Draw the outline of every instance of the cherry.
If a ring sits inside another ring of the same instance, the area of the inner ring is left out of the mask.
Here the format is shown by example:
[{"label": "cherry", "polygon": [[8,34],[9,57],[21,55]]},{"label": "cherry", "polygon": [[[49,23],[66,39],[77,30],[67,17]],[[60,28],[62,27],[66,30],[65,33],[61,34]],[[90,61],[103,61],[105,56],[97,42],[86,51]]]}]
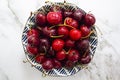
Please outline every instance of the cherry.
[{"label": "cherry", "polygon": [[82,40],[78,41],[76,45],[78,49],[82,52],[86,51],[89,47],[89,40],[87,39]]},{"label": "cherry", "polygon": [[66,53],[63,49],[62,51],[57,52],[56,56],[57,60],[64,60],[66,57]]},{"label": "cherry", "polygon": [[27,44],[26,48],[27,52],[31,55],[37,55],[38,53],[38,48],[36,47],[34,47],[29,44]]},{"label": "cherry", "polygon": [[87,26],[83,25],[81,27],[80,25],[80,30],[82,34],[82,37],[84,37],[90,34],[90,30]]},{"label": "cherry", "polygon": [[52,59],[49,59],[45,60],[42,64],[43,69],[47,70],[51,70],[54,66],[53,63],[54,63]]},{"label": "cherry", "polygon": [[40,64],[41,64],[46,60],[45,55],[39,54],[41,55],[37,55],[35,58],[35,61]]},{"label": "cherry", "polygon": [[81,37],[81,31],[77,29],[74,29],[70,30],[70,31],[69,35],[72,40],[79,40]]},{"label": "cherry", "polygon": [[32,35],[39,37],[39,31],[37,29],[31,28],[33,29],[28,30],[27,34],[27,38],[28,37]]},{"label": "cherry", "polygon": [[71,11],[66,11],[68,10],[64,11],[64,14],[63,14],[65,18],[68,17],[72,17],[73,12]]},{"label": "cherry", "polygon": [[30,44],[34,46],[38,46],[39,44],[39,38],[33,35],[32,35],[28,37],[28,44]]},{"label": "cherry", "polygon": [[90,63],[91,59],[91,58],[90,54],[86,56],[81,58],[80,61],[80,63],[85,64],[86,64]]},{"label": "cherry", "polygon": [[81,21],[85,15],[85,11],[84,13],[81,9],[78,9],[74,11],[73,16],[76,20]]},{"label": "cherry", "polygon": [[71,40],[72,39],[67,39],[65,42],[65,46],[68,48],[73,48],[75,45],[75,41]]},{"label": "cherry", "polygon": [[49,40],[47,38],[43,38],[38,41],[40,41],[39,48],[40,52],[44,52],[48,50],[50,46]]},{"label": "cherry", "polygon": [[88,13],[88,14],[85,15],[85,24],[90,27],[95,24],[96,20],[93,14]]},{"label": "cherry", "polygon": [[51,46],[50,49],[48,51],[49,56],[55,56],[55,52]]},{"label": "cherry", "polygon": [[57,30],[53,28],[51,30],[50,28],[46,26],[47,27],[42,28],[42,34],[46,37],[56,36],[57,34]]},{"label": "cherry", "polygon": [[37,13],[35,17],[35,23],[40,26],[45,24],[46,22],[46,16],[40,13]]},{"label": "cherry", "polygon": [[65,18],[65,19],[64,23],[71,26],[75,28],[78,28],[78,23],[75,19],[69,17]]},{"label": "cherry", "polygon": [[64,42],[62,39],[56,39],[52,42],[52,46],[53,50],[57,51],[61,51],[63,48],[65,43]]},{"label": "cherry", "polygon": [[58,29],[58,33],[59,35],[63,35],[63,38],[67,38],[69,34],[69,31],[66,26],[60,26]]},{"label": "cherry", "polygon": [[47,20],[50,24],[55,25],[60,24],[62,21],[62,14],[59,12],[49,12],[47,15]]},{"label": "cherry", "polygon": [[55,5],[51,7],[50,10],[50,11],[54,12],[58,12],[62,13],[63,9],[62,11],[62,8],[58,7],[60,6]]},{"label": "cherry", "polygon": [[68,60],[67,62],[66,60],[65,67],[68,68],[72,68],[74,66],[74,62]]},{"label": "cherry", "polygon": [[68,53],[68,60],[74,62],[74,63],[78,61],[80,56],[78,51],[74,49],[71,49]]},{"label": "cherry", "polygon": [[54,68],[57,69],[63,68],[62,67],[61,62],[56,59],[53,59],[54,64]]},{"label": "cherry", "polygon": [[50,36],[56,36],[57,34],[57,30],[53,28],[51,29],[50,30]]},{"label": "cherry", "polygon": [[42,33],[44,36],[49,37],[50,35],[50,29],[46,26],[42,28]]}]

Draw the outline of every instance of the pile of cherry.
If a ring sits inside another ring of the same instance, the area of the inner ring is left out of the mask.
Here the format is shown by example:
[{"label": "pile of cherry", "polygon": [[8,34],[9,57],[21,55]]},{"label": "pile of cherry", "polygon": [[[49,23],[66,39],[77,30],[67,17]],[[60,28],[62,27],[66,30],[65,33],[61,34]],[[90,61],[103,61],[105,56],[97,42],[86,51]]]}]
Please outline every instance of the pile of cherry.
[{"label": "pile of cherry", "polygon": [[30,28],[27,33],[27,44],[26,49],[29,55],[35,56],[34,57],[34,59],[37,63],[42,65],[43,69],[48,70],[54,69],[58,69],[63,67],[67,68],[71,68],[78,64],[88,64],[91,60],[90,52],[89,37],[92,32],[91,29],[93,26],[95,22],[95,18],[93,14],[89,13],[85,13],[83,10],[79,9],[73,10],[73,11],[62,9],[61,7],[57,6],[53,6],[49,11],[47,14],[42,14],[44,13],[37,11],[39,12],[34,13],[35,23],[35,25]]}]

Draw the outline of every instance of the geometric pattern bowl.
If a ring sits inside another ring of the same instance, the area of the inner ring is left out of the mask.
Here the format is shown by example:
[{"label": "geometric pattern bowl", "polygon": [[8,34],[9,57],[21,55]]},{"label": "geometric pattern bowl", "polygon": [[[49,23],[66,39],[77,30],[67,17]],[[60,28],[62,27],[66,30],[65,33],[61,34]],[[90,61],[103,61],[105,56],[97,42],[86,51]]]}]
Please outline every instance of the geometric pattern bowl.
[{"label": "geometric pattern bowl", "polygon": [[[74,74],[80,71],[83,67],[84,66],[88,66],[86,65],[77,65],[74,67],[70,69],[63,68],[59,69],[54,69],[47,71],[44,70],[41,65],[36,62],[35,63],[34,57],[28,54],[26,49],[27,41],[27,32],[30,28],[32,24],[33,26],[35,22],[35,17],[34,19],[35,14],[31,14],[31,15],[28,19],[26,23],[25,27],[22,34],[22,38],[23,50],[24,48],[26,58],[31,65],[32,65],[37,69],[43,73],[50,76],[69,76]],[[93,57],[97,46],[98,40],[97,33],[94,25],[92,28],[93,32],[90,36],[89,40],[90,48],[90,54],[93,59]],[[69,3],[59,3],[61,2],[57,3],[57,2],[53,5],[58,5],[64,7],[66,9],[72,10],[71,11],[79,8],[80,10],[80,8],[73,4]],[[48,3],[47,4],[38,9],[37,11],[41,11],[45,13],[48,12],[48,11],[51,7],[53,4],[54,3]]]}]

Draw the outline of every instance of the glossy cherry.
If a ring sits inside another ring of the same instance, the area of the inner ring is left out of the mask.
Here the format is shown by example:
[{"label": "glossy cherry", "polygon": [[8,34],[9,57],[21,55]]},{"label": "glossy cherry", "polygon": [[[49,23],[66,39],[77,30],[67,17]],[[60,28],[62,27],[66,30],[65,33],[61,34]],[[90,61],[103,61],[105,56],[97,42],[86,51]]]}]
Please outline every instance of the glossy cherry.
[{"label": "glossy cherry", "polygon": [[72,17],[73,12],[71,11],[66,10],[65,12],[64,10],[64,18],[68,17]]},{"label": "glossy cherry", "polygon": [[56,59],[59,60],[64,60],[66,57],[66,52],[63,50],[62,50],[56,53]]},{"label": "glossy cherry", "polygon": [[79,9],[78,9],[74,11],[73,16],[76,20],[80,21],[84,18],[85,14],[85,12],[83,10]]},{"label": "glossy cherry", "polygon": [[65,42],[61,39],[56,39],[52,42],[52,46],[53,50],[57,51],[61,51],[63,49]]},{"label": "glossy cherry", "polygon": [[38,13],[37,13],[35,17],[35,23],[40,26],[45,24],[46,22],[46,16],[44,14]]},{"label": "glossy cherry", "polygon": [[54,65],[52,64],[54,63],[52,59],[46,59],[42,64],[43,69],[48,70],[49,70],[53,69]]},{"label": "glossy cherry", "polygon": [[72,68],[74,66],[74,62],[68,60],[67,62],[66,60],[65,67],[68,68]]},{"label": "glossy cherry", "polygon": [[58,34],[61,35],[63,35],[63,38],[67,38],[69,34],[69,31],[67,27],[65,26],[59,26],[58,30]]},{"label": "glossy cherry", "polygon": [[32,35],[39,37],[40,34],[38,30],[33,28],[29,30],[28,29],[27,36],[28,37]]},{"label": "glossy cherry", "polygon": [[78,24],[77,20],[76,20],[72,18],[69,17],[65,18],[65,19],[64,23],[71,26],[75,28],[78,28]]},{"label": "glossy cherry", "polygon": [[86,13],[84,20],[85,20],[85,24],[90,27],[95,24],[96,20],[93,14],[88,13],[87,15]]},{"label": "glossy cherry", "polygon": [[32,35],[28,37],[28,44],[31,44],[33,46],[38,46],[39,44],[39,38],[36,36]]},{"label": "glossy cherry", "polygon": [[40,54],[35,57],[35,61],[40,64],[41,64],[46,60],[45,55]]},{"label": "glossy cherry", "polygon": [[81,37],[81,31],[77,29],[73,29],[71,30],[70,31],[69,35],[71,39],[71,40],[75,40],[75,41],[80,39]]},{"label": "glossy cherry", "polygon": [[81,58],[80,61],[80,63],[85,64],[86,64],[90,63],[91,59],[91,57],[89,53],[87,56],[86,54],[86,56]]},{"label": "glossy cherry", "polygon": [[83,37],[88,36],[90,34],[90,30],[87,26],[83,25],[79,27],[81,28],[80,29],[82,36]]},{"label": "glossy cherry", "polygon": [[78,51],[74,49],[71,49],[68,53],[68,60],[73,62],[75,62],[73,63],[78,62],[80,55]]},{"label": "glossy cherry", "polygon": [[75,41],[71,40],[72,39],[67,39],[65,42],[65,47],[68,48],[73,48],[75,45]]},{"label": "glossy cherry", "polygon": [[36,47],[34,47],[29,44],[27,44],[26,48],[27,52],[31,55],[37,55],[38,53],[38,48]]},{"label": "glossy cherry", "polygon": [[47,20],[50,24],[55,25],[60,24],[62,21],[62,14],[59,12],[49,12],[47,15]]},{"label": "glossy cherry", "polygon": [[89,40],[87,39],[83,39],[85,40],[81,40],[76,43],[76,45],[79,50],[84,52],[85,51],[89,48]]},{"label": "glossy cherry", "polygon": [[47,38],[43,38],[38,41],[40,41],[39,48],[40,52],[45,52],[49,49],[50,45],[49,40]]},{"label": "glossy cherry", "polygon": [[62,67],[61,62],[56,59],[53,59],[54,64],[54,68],[57,69],[63,68]]}]

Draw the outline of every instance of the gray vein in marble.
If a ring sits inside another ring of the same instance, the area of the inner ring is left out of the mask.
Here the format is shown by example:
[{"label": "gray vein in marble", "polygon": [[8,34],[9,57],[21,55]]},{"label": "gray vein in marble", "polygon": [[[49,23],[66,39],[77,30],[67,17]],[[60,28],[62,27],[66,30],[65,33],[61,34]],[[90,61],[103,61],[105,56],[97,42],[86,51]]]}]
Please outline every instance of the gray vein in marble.
[{"label": "gray vein in marble", "polygon": [[9,80],[8,76],[6,75],[2,69],[0,69],[0,80]]},{"label": "gray vein in marble", "polygon": [[7,5],[9,9],[15,17],[17,23],[19,23],[22,28],[23,25],[20,21],[16,14],[15,13],[12,9],[10,5],[10,4],[9,0],[7,0],[8,4],[9,5]]}]

